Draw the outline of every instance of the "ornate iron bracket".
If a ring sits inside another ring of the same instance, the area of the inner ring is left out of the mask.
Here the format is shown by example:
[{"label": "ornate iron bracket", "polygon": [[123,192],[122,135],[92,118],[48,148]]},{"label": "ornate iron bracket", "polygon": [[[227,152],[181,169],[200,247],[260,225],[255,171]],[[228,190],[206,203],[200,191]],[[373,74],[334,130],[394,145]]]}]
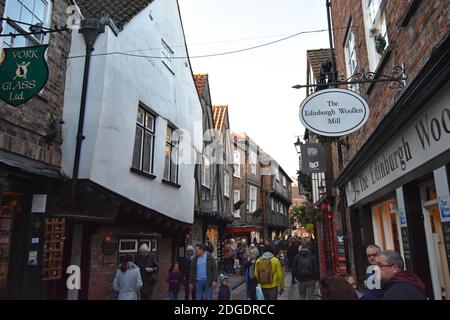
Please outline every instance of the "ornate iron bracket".
[{"label": "ornate iron bracket", "polygon": [[357,73],[353,74],[350,78],[346,78],[346,76],[341,75],[337,77],[337,80],[326,83],[321,83],[305,85],[296,85],[291,88],[297,89],[313,87],[336,87],[340,85],[358,84],[380,82],[389,82],[388,87],[392,89],[398,89],[406,86],[406,82],[407,78],[406,73],[406,68],[403,62],[402,65],[392,68],[391,75],[386,75],[372,72],[362,73]]}]

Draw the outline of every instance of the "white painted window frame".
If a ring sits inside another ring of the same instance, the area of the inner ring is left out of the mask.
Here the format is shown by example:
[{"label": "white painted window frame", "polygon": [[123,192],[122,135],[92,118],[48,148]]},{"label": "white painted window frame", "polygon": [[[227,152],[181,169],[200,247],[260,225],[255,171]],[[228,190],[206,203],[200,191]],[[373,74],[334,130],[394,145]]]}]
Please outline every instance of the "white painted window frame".
[{"label": "white painted window frame", "polygon": [[230,198],[230,176],[228,172],[224,172],[224,196],[228,198]]},{"label": "white painted window frame", "polygon": [[[53,5],[53,0],[42,0],[42,2],[46,3],[46,10],[44,19],[43,23],[43,27],[48,28],[51,26],[51,22]],[[5,20],[3,20],[2,25],[2,30],[6,30],[7,25],[13,29],[14,29],[13,33],[29,32],[29,26],[11,25]],[[48,44],[49,38],[49,34],[45,34],[47,35],[42,35],[42,40],[37,39],[35,36],[31,35],[24,37],[28,40],[25,41],[31,41],[35,45],[43,45]],[[4,42],[8,39],[15,41],[9,37],[5,37],[0,40],[0,48],[7,47],[11,47]],[[8,17],[8,5],[13,0],[6,0],[4,10],[3,17]],[[23,38],[20,36],[16,38]],[[14,44],[12,47],[15,47]],[[34,7],[33,12],[34,14]]]},{"label": "white painted window frame", "polygon": [[[119,242],[119,253],[137,253],[139,248],[138,247],[138,239],[120,239]],[[123,242],[134,243],[135,249],[130,249],[122,250],[121,247]]]},{"label": "white painted window frame", "polygon": [[[386,16],[386,12],[382,9],[383,7],[382,2],[386,0],[361,0],[362,4],[364,20],[366,43],[368,57],[369,63],[369,72],[375,72],[381,60],[382,55],[376,51],[374,38],[376,34],[374,32],[376,29],[380,31],[381,35],[383,36],[386,41],[386,49],[389,45],[389,39],[387,33]],[[377,2],[377,5],[373,5],[372,7],[369,7],[369,4]]]},{"label": "white painted window frame", "polygon": [[[234,190],[233,193],[233,200],[234,204],[235,204],[241,200],[240,194],[240,190]],[[235,219],[236,218],[240,218],[240,209],[238,209],[233,211]]]},{"label": "white painted window frame", "polygon": [[239,178],[241,178],[240,161],[241,156],[240,151],[236,149],[233,154],[234,155],[233,158],[234,176],[234,177]]}]

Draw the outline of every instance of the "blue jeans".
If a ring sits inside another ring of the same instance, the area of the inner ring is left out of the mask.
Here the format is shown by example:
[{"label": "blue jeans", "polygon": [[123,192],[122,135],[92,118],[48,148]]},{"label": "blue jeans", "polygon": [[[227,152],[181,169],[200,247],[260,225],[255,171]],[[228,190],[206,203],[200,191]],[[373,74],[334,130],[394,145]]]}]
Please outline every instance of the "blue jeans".
[{"label": "blue jeans", "polygon": [[169,300],[178,300],[178,297],[179,291],[174,291],[176,292],[169,292]]},{"label": "blue jeans", "polygon": [[212,287],[208,284],[207,280],[197,280],[196,283],[195,287],[196,291],[196,300],[212,300]]}]

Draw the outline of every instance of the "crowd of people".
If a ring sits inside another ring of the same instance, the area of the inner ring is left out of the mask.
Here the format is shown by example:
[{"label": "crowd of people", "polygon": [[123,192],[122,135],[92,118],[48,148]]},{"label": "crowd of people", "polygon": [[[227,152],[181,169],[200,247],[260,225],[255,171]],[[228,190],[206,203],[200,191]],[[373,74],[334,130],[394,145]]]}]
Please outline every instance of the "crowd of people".
[{"label": "crowd of people", "polygon": [[[406,270],[403,259],[397,252],[390,250],[383,251],[376,245],[367,246],[366,253],[368,266],[365,284],[360,286],[351,274],[327,273],[321,276],[319,268],[318,258],[310,239],[304,239],[296,237],[287,237],[283,239],[254,241],[249,244],[245,238],[237,242],[233,239],[226,240],[223,249],[223,273],[219,275],[217,262],[213,255],[214,247],[207,238],[204,244],[200,243],[194,246],[187,246],[185,257],[170,267],[167,280],[168,286],[168,296],[170,300],[178,300],[180,292],[183,286],[185,300],[212,300],[215,291],[219,300],[231,300],[230,276],[237,273],[244,278],[246,289],[246,299],[251,300],[275,300],[284,293],[285,272],[291,272],[291,286],[298,284],[298,291],[300,300],[412,300],[427,300],[424,284],[418,276]],[[113,282],[113,288],[118,294],[118,299],[129,300],[141,299],[146,300],[151,298],[152,290],[158,275],[158,265],[154,256],[144,243],[139,250],[139,254],[135,257],[128,255],[120,257],[120,264]]]}]

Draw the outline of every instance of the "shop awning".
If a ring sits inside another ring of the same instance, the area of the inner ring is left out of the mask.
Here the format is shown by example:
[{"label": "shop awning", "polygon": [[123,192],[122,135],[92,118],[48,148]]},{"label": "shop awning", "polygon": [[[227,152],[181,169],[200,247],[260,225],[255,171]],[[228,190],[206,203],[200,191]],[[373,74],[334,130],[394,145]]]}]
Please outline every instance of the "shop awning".
[{"label": "shop awning", "polygon": [[248,226],[244,227],[233,227],[227,228],[225,229],[225,233],[230,234],[247,233],[256,232],[257,228],[255,227]]}]

